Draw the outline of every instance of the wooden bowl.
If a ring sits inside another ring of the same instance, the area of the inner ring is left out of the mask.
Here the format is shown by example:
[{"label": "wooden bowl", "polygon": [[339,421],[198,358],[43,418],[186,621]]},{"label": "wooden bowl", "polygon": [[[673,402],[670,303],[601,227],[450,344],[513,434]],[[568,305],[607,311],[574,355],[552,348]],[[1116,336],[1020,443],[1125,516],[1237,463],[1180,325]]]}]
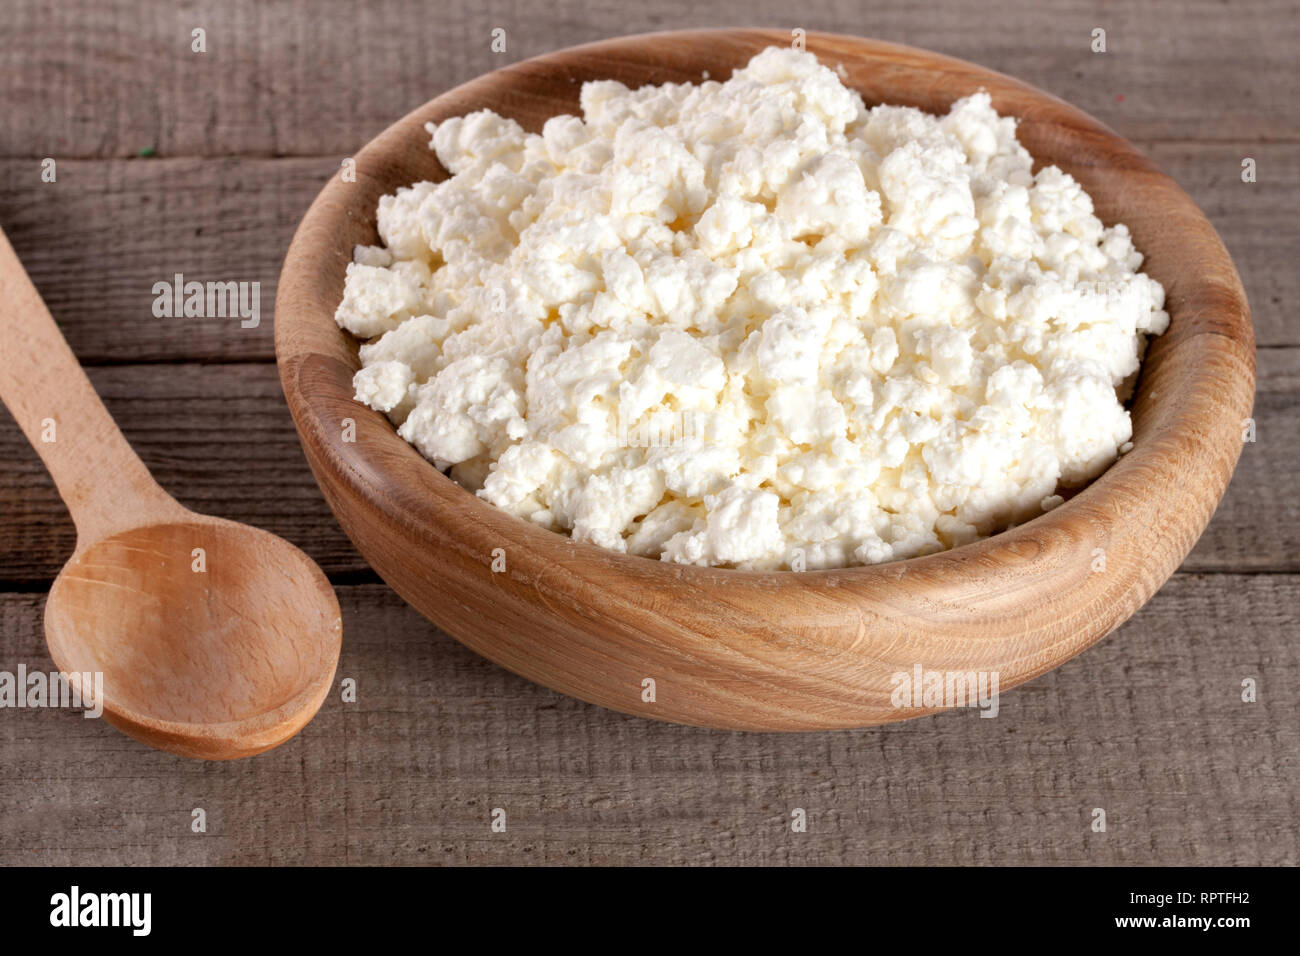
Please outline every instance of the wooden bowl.
[{"label": "wooden bowl", "polygon": [[453,483],[398,436],[385,417],[353,401],[352,376],[359,366],[357,343],[333,321],[353,245],[376,242],[376,202],[402,184],[445,178],[422,124],[489,107],[535,132],[555,113],[577,113],[581,82],[612,77],[629,85],[723,79],[766,45],[791,43],[788,31],[730,30],[663,33],[599,42],[514,64],[451,90],[395,123],[356,155],[356,182],[331,179],[300,224],[283,266],[275,312],[276,347],[283,387],[313,472],[342,527],[380,575],[412,606],[474,650],[522,676],[589,702],[652,718],[723,729],[802,730],[870,725],[933,713],[934,708],[892,706],[893,675],[924,670],[997,672],[1002,691],[1043,673],[1091,646],[1133,614],[1181,563],[1210,519],[1238,458],[1254,388],[1254,343],[1247,302],[1233,263],[1214,230],[1188,196],[1140,151],[1082,111],[1007,76],[958,60],[903,46],[841,35],[807,34],[807,47],[871,103],[905,104],[941,114],[960,96],[985,88],[999,113],[1020,117],[1019,137],[1040,164],[1058,164],[1087,188],[1104,223],[1127,222],[1148,272],[1166,288],[1171,327],[1149,349],[1133,404],[1134,448],[1083,491],[1044,516],[985,540],[941,553],[888,564],[829,571],[755,572],[682,566],[608,552],[510,516]]}]

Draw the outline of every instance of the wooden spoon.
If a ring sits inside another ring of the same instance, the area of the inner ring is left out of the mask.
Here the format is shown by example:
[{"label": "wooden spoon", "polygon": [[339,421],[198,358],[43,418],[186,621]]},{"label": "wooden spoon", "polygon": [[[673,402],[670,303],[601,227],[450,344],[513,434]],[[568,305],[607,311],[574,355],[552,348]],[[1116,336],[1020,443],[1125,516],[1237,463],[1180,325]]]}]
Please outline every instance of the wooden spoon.
[{"label": "wooden spoon", "polygon": [[189,757],[219,760],[247,756],[275,747],[299,731],[317,712],[332,682],[342,641],[339,604],[323,572],[296,547],[264,530],[188,511],[160,488],[124,438],[90,384],[7,240],[0,231],[0,331],[5,343],[0,367],[0,396],[49,470],[76,524],[78,544],[50,591],[45,612],[46,642],[57,667],[88,693],[94,689],[80,674],[103,674],[103,716],[125,733],[151,746]]}]

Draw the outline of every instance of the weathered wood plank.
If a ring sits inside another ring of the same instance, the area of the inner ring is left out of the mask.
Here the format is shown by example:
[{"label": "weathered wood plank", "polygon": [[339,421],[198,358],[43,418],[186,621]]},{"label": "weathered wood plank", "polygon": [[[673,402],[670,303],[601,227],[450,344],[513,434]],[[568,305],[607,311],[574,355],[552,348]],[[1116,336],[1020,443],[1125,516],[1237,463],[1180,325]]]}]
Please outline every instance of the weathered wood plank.
[{"label": "weathered wood plank", "polygon": [[[297,223],[338,163],[323,159],[245,160],[175,160],[139,159],[116,161],[62,161],[57,164],[57,183],[41,183],[39,163],[29,160],[0,160],[0,224],[82,362],[258,359],[273,359],[273,308],[279,269]],[[256,328],[244,328],[239,318],[156,318],[153,313],[155,282],[172,283],[177,272],[187,280],[259,283],[260,321]]]},{"label": "weathered wood plank", "polygon": [[[178,365],[101,367],[88,370],[93,382],[130,441],[163,486],[190,508],[256,524],[292,540],[330,571],[362,570],[366,567],[330,515],[304,459],[279,384],[274,364]],[[0,580],[48,580],[56,572],[75,545],[75,529],[38,457],[5,413],[0,434],[0,534]]]},{"label": "weathered wood plank", "polygon": [[[350,0],[267,4],[238,0],[198,10],[160,2],[77,0],[52,7],[44,0],[10,0],[0,44],[0,151],[11,157],[125,157],[149,147],[164,155],[346,155],[402,114],[452,86],[507,63],[569,45],[638,32],[731,24],[848,32],[926,47],[1010,73],[1072,101],[1134,138],[1252,140],[1300,137],[1300,116],[1291,82],[1300,26],[1292,0],[1259,0],[1245,5],[1206,0],[1164,0],[1118,7],[1098,0],[1072,0],[1046,5],[1020,0],[994,6],[935,2],[875,4],[868,10],[852,0],[837,0],[798,9],[777,0],[725,0],[707,5],[681,0],[644,4],[566,0],[537,5],[445,4],[433,9],[418,0],[397,0],[360,9]],[[507,50],[494,54],[490,45],[494,28],[506,29]],[[1106,29],[1106,53],[1092,53],[1092,30]],[[206,30],[206,53],[193,53],[191,30]]]},{"label": "weathered wood plank", "polygon": [[[1145,144],[1148,153],[1190,194],[1213,224],[1229,250],[1248,296],[1259,346],[1300,345],[1300,327],[1293,305],[1300,296],[1300,272],[1295,265],[1300,256],[1300,149],[1293,146],[1227,145]],[[1247,158],[1256,160],[1256,182],[1242,182],[1242,161]]]},{"label": "weathered wood plank", "polygon": [[[1216,518],[1188,561],[1181,572],[1119,633],[1078,659],[1005,697],[996,721],[961,712],[877,730],[794,736],[717,733],[650,723],[569,700],[501,671],[437,631],[381,585],[339,586],[347,636],[339,674],[358,679],[359,703],[332,701],[297,740],[251,761],[204,766],[147,750],[102,724],[67,712],[0,710],[0,864],[519,862],[570,863],[1299,863],[1297,660],[1293,648],[1300,594],[1296,508],[1300,347],[1294,316],[1300,231],[1300,108],[1292,80],[1300,27],[1293,0],[1164,0],[1119,6],[1100,0],[972,5],[830,1],[808,11],[770,0],[639,4],[570,0],[542,5],[383,3],[236,0],[200,11],[152,0],[9,0],[0,32],[0,169],[0,221],[80,356],[91,363],[269,361],[275,276],[298,218],[340,160],[398,117],[449,86],[535,53],[628,32],[733,23],[847,31],[924,46],[991,66],[1057,93],[1146,147],[1206,210],[1234,255],[1250,296],[1261,345],[1257,429]],[[301,456],[271,365],[123,365],[90,373],[147,464],[189,506],[259,524],[296,541],[342,580],[367,568],[330,516]],[[45,587],[73,546],[73,528],[36,456],[0,413],[0,670],[50,666],[39,627]],[[231,320],[154,320],[152,284],[179,271],[192,278],[261,282],[262,326],[247,331]],[[1238,703],[1243,677],[1260,680],[1260,704]],[[509,833],[489,833],[488,810],[507,808]],[[58,184],[40,183],[39,159],[58,159]],[[809,810],[809,833],[789,832],[789,810]],[[1091,807],[1107,808],[1109,833],[1090,833]],[[209,834],[190,833],[190,810],[207,809]],[[208,53],[190,53],[190,29],[207,29]],[[1257,159],[1258,183],[1240,183],[1240,160]],[[489,51],[492,28],[507,29],[508,53]],[[1107,54],[1088,51],[1093,28],[1107,29]]]},{"label": "weathered wood plank", "polygon": [[1300,486],[1300,413],[1300,349],[1262,349],[1258,354],[1257,370],[1258,380],[1255,406],[1256,442],[1246,443],[1231,482],[1209,526],[1182,567],[1187,571],[1271,571],[1300,569],[1300,529],[1296,528],[1297,508],[1295,489]]},{"label": "weathered wood plank", "polygon": [[[61,162],[57,184],[41,184],[38,164],[29,160],[0,160],[0,222],[83,363],[193,360],[268,360],[273,357],[272,316],[279,267],[300,217],[337,165],[332,158],[265,160],[141,160]],[[1167,144],[1150,147],[1153,154],[1205,209],[1234,256],[1250,298],[1259,341],[1267,346],[1300,344],[1300,330],[1287,304],[1300,300],[1300,272],[1293,266],[1300,246],[1300,152],[1291,147]],[[257,328],[242,328],[239,319],[153,317],[154,282],[170,282],[177,271],[194,280],[259,282],[262,320]],[[1240,182],[1241,159],[1247,154],[1258,162],[1258,182]]]},{"label": "weathered wood plank", "polygon": [[[1118,634],[1056,671],[1003,696],[995,720],[964,711],[874,729],[801,735],[724,733],[653,723],[570,700],[509,674],[466,650],[376,585],[337,588],[344,611],[345,642],[339,675],[357,680],[358,701],[345,705],[334,694],[303,734],[279,749],[245,762],[201,765],[146,749],[99,722],[63,710],[0,711],[0,807],[5,807],[0,863],[70,864],[309,863],[528,863],[1295,864],[1300,861],[1296,796],[1300,789],[1300,706],[1293,692],[1300,666],[1292,650],[1300,576],[1178,575]],[[40,629],[41,595],[0,594],[1,669],[49,668]],[[491,834],[488,815],[495,806],[507,811],[507,833]],[[809,814],[808,833],[790,832],[790,811],[799,806]],[[208,834],[189,831],[193,807],[207,810]],[[1241,681],[1257,680],[1259,702],[1241,703]],[[1090,832],[1093,807],[1107,810],[1107,833]]]},{"label": "weathered wood plank", "polygon": [[[90,369],[91,378],[128,437],[162,484],[193,509],[259,525],[296,543],[334,575],[364,572],[368,566],[343,534],[325,504],[304,460],[272,364],[110,366]],[[1300,485],[1300,413],[1300,349],[1279,349],[1260,352],[1260,387],[1256,405],[1257,441],[1248,445],[1219,511],[1184,567],[1196,571],[1300,571],[1300,535],[1295,520],[1294,489]],[[40,461],[5,414],[0,438],[0,581],[51,581],[73,548],[76,533]]]}]

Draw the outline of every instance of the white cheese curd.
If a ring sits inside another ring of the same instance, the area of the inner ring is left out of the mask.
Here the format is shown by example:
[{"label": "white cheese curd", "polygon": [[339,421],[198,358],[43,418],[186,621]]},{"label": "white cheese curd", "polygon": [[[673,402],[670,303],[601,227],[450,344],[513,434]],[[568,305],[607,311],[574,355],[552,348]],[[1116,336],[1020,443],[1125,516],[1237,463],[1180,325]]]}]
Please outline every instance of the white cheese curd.
[{"label": "white cheese curd", "polygon": [[1164,291],[1145,275],[1125,225],[1103,227],[1080,184],[1054,166],[1035,173],[1012,118],[997,116],[983,92],[961,99],[941,118],[896,105],[870,108],[810,53],[770,47],[726,81],[628,88],[615,81],[589,82],[581,90],[582,117],[556,116],[536,135],[487,110],[429,125],[432,149],[452,177],[441,183],[422,182],[380,200],[377,223],[383,247],[358,247],[335,319],[364,340],[355,397],[392,418],[401,436],[460,483],[509,513],[610,549],[681,563],[758,569],[825,568],[902,559],[963,544],[1039,515],[1106,468],[1129,443],[1132,423],[1124,405],[1148,336],[1165,330]]}]

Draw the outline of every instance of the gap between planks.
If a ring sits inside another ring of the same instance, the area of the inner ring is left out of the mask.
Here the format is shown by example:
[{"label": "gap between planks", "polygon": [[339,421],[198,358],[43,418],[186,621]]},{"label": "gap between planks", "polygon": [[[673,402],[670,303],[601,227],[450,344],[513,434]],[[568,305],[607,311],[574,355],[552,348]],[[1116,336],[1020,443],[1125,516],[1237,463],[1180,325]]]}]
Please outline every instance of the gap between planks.
[{"label": "gap between planks", "polygon": [[[249,151],[245,152],[152,154],[146,157],[131,153],[104,155],[91,153],[59,152],[54,159],[91,163],[99,162],[110,163],[134,161],[159,164],[170,161],[316,161],[335,160],[350,156],[367,144],[361,141],[352,154],[346,151],[324,152],[277,152]],[[1300,146],[1300,138],[1286,137],[1168,137],[1129,137],[1133,144],[1145,150],[1151,147],[1203,147]],[[0,161],[30,162],[39,163],[49,157],[45,155],[0,152]],[[394,123],[401,116],[394,116]]]}]

